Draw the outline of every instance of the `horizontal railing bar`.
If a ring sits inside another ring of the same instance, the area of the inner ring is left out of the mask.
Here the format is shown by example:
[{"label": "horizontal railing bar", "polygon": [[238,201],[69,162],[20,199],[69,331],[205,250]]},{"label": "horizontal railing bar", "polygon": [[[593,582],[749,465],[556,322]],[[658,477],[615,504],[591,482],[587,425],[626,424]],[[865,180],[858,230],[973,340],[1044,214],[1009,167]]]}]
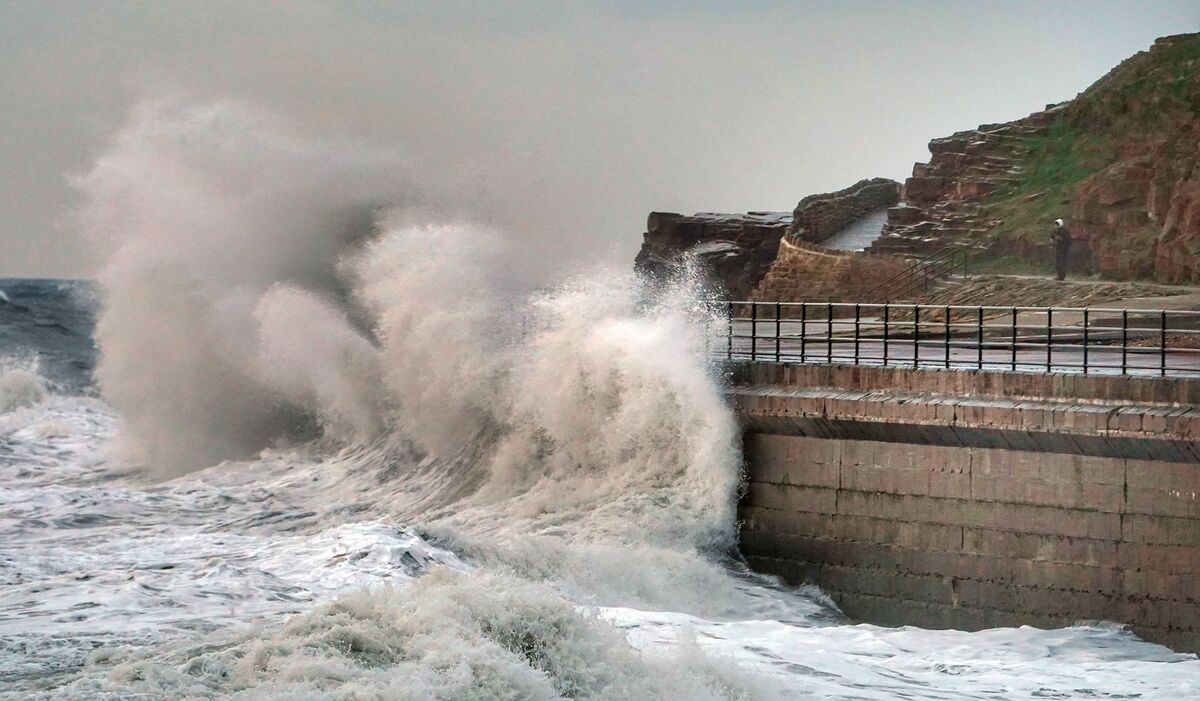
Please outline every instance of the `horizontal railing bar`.
[{"label": "horizontal railing bar", "polygon": [[[977,329],[1010,331],[1014,328],[1021,330],[1043,331],[1048,327],[1044,324],[1028,324],[982,325],[960,322],[926,321],[922,320],[918,323],[905,319],[894,319],[887,324],[892,328],[903,326],[910,328],[917,326],[926,329],[944,329],[948,327],[952,329],[973,331]],[[1056,325],[1049,327],[1056,332],[1083,331],[1120,332],[1122,327],[1102,327],[1074,325]],[[1166,331],[1169,335],[1182,336],[1200,335],[1200,329],[1179,329],[1167,327]],[[867,319],[861,319],[859,323],[861,330],[880,329],[884,328],[884,322]],[[833,322],[834,327],[842,326],[842,331],[850,331],[855,323],[853,318],[840,320],[835,318]],[[1164,330],[1160,327],[1131,327],[1125,330],[1129,332],[1144,332],[1158,334]],[[806,323],[823,327],[827,324],[825,319],[810,320]],[[759,324],[774,323],[774,319],[761,319],[757,320]],[[752,321],[746,320],[741,326],[749,326]],[[758,337],[772,338],[772,334]]]},{"label": "horizontal railing bar", "polygon": [[[1048,309],[1054,313],[1065,312],[1109,312],[1118,314],[1125,312],[1132,314],[1162,314],[1163,309],[1115,308],[1103,307],[1054,307],[1036,306],[954,305],[915,303],[865,303],[843,302],[775,302],[739,300],[716,302],[722,306],[730,304],[747,306],[773,307],[778,304],[783,307],[794,307],[807,306],[811,308],[822,308],[831,306],[835,308],[882,308],[886,306],[893,309],[911,309],[919,307],[923,310],[945,310],[948,305],[951,310],[989,310],[1009,312],[1014,309],[1020,312],[1034,312],[1045,313]],[[1166,309],[1169,316],[1200,316],[1200,311]]]},{"label": "horizontal railing bar", "polygon": [[[1015,343],[983,343],[982,348],[999,350],[1012,348],[1045,351],[1048,347],[1046,342],[1019,341]],[[1130,346],[1125,349],[1128,354],[1158,354],[1165,350],[1163,346]],[[1081,352],[1081,346],[1077,344],[1068,344],[1050,343],[1049,349],[1067,352]],[[922,340],[915,343],[918,347],[943,349],[948,345],[943,341],[937,340]],[[980,344],[963,341],[950,341],[949,346],[956,349],[971,350],[981,348]],[[1188,354],[1193,353],[1200,353],[1200,348],[1174,347],[1168,345],[1165,349],[1168,353]],[[1118,346],[1094,346],[1093,349],[1102,353],[1114,354],[1122,349]],[[734,335],[734,339],[774,340],[773,336],[762,336]],[[836,348],[841,345],[852,346],[853,338],[841,339],[834,337],[833,343]],[[903,339],[896,339],[896,350],[914,346],[913,342]],[[809,341],[819,344],[825,344],[828,340],[828,336],[808,336]],[[785,336],[779,338],[784,341],[800,341],[800,336]]]},{"label": "horizontal railing bar", "polygon": [[[1027,366],[1044,369],[1046,364],[1043,358],[1018,358],[1018,367]],[[977,367],[978,363],[972,358],[951,358],[952,365],[966,367]],[[1056,359],[1053,363],[1054,368],[1066,368],[1083,367],[1082,363]],[[1010,366],[1011,361],[1007,359],[985,359],[983,366]],[[941,364],[945,361],[941,357],[931,353],[922,353],[921,361]],[[1122,366],[1116,363],[1110,364],[1088,361],[1087,368],[1119,368]],[[1200,374],[1200,368],[1187,368],[1168,365],[1167,370]],[[1160,369],[1159,363],[1136,365],[1125,365],[1133,369]],[[836,352],[831,356],[834,360],[854,358],[851,352]],[[882,360],[883,356],[859,354],[859,360]],[[907,355],[898,357],[889,355],[887,359],[912,362],[912,355]],[[786,352],[780,355],[784,359],[801,357],[798,352]],[[763,362],[769,362],[774,356],[773,352],[761,352]],[[734,356],[749,358],[751,354],[747,351],[734,351]],[[822,361],[826,358],[825,354],[822,350],[819,354]],[[725,353],[714,353],[713,355],[725,357]],[[816,351],[807,355],[812,356]]]}]

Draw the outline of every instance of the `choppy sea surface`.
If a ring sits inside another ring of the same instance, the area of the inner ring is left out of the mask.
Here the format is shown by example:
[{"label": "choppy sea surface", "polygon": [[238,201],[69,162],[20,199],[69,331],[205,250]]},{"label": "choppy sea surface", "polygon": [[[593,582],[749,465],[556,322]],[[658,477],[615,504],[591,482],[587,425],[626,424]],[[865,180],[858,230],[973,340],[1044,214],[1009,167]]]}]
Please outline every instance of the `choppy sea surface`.
[{"label": "choppy sea surface", "polygon": [[701,275],[687,266],[659,281],[597,264],[567,270],[543,260],[519,230],[499,230],[445,163],[413,163],[392,152],[301,132],[285,117],[239,102],[193,103],[179,97],[139,102],[89,169],[71,179],[82,203],[71,219],[102,261],[94,283],[0,279],[0,699],[201,699],[373,701],[576,699],[1183,699],[1200,697],[1200,663],[1109,624],[967,632],[878,627],[847,620],[818,589],[789,587],[747,570],[737,554],[736,502],[741,484],[740,431],[724,399],[722,369],[709,360],[710,331],[722,326]]},{"label": "choppy sea surface", "polygon": [[[583,472],[541,473],[516,490],[485,498],[486,480],[464,492],[439,475],[467,476],[480,455],[474,446],[438,459],[406,442],[333,443],[320,440],[271,447],[248,459],[228,460],[169,479],[132,468],[114,456],[122,419],[93,386],[92,289],[80,282],[0,280],[0,543],[0,698],[11,699],[482,699],[487,698],[844,699],[1200,698],[1200,661],[1142,641],[1117,625],[1093,624],[1048,631],[1025,627],[969,632],[877,627],[846,620],[818,590],[789,588],[747,572],[728,551],[688,547],[673,537],[622,538],[623,530],[662,529],[660,502],[675,493],[683,472],[658,474],[650,484],[602,472],[610,458]],[[592,496],[606,485],[641,493]]]}]

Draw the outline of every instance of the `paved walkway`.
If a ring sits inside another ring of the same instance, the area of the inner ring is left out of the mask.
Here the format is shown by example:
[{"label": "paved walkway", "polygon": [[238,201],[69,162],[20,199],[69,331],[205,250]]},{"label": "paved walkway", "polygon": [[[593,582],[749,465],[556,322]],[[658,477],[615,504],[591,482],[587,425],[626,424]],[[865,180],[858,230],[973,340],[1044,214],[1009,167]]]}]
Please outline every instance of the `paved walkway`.
[{"label": "paved walkway", "polygon": [[831,237],[820,243],[824,247],[837,250],[860,251],[866,248],[880,236],[883,227],[887,220],[887,208],[881,208],[865,215]]}]

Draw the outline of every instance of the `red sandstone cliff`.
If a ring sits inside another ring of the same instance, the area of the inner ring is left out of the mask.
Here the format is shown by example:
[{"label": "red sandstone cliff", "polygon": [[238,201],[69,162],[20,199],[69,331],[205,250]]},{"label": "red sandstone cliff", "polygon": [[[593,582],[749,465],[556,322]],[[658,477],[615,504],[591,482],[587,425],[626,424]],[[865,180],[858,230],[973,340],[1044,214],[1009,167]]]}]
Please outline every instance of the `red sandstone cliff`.
[{"label": "red sandstone cliff", "polygon": [[1119,277],[1150,277],[1167,282],[1200,282],[1200,33],[1159,39],[1150,50],[1128,59],[1069,106],[1063,118],[1067,127],[1112,135],[1106,155],[1112,161],[1082,181],[1072,192],[1071,216],[1078,234],[1087,242],[1101,271]]},{"label": "red sandstone cliff", "polygon": [[1049,264],[1048,237],[1054,218],[1063,217],[1076,236],[1074,265],[1079,272],[1097,271],[1105,277],[1200,283],[1200,33],[1159,39],[1151,49],[1129,58],[1073,100],[1011,123],[987,125],[930,142],[931,161],[916,165],[904,188],[905,205],[890,210],[888,227],[873,249],[920,253],[952,244],[985,252],[979,260],[988,261],[1010,254],[1041,265]]},{"label": "red sandstone cliff", "polygon": [[783,212],[752,212],[743,214],[698,213],[689,217],[675,213],[654,212],[649,215],[643,244],[635,260],[635,268],[650,275],[664,276],[686,255],[694,256],[715,283],[731,299],[746,299],[776,257],[780,241],[792,223],[791,215]]}]

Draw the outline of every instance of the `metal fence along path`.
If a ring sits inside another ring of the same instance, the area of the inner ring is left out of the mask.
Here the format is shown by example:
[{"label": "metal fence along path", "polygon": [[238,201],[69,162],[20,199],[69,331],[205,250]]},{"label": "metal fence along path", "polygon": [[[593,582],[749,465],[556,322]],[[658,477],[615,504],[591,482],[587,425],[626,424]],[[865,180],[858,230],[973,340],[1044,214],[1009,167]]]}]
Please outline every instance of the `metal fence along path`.
[{"label": "metal fence along path", "polygon": [[1167,377],[1200,375],[1200,311],[1062,307],[1047,307],[727,301],[719,303],[725,316],[722,350],[727,359],[790,363],[813,363],[1097,374],[1155,375]]}]

